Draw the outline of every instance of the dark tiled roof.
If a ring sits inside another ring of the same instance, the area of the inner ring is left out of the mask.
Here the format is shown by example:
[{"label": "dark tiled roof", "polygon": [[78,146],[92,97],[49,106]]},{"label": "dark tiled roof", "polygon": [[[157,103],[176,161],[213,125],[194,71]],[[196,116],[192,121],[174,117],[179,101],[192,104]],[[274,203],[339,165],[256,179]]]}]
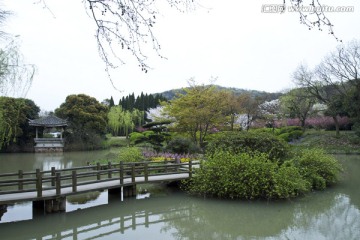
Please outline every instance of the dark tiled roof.
[{"label": "dark tiled roof", "polygon": [[31,120],[29,120],[29,125],[32,126],[37,126],[50,127],[54,127],[67,126],[67,121],[65,120],[52,115],[53,116],[49,116],[37,119]]}]

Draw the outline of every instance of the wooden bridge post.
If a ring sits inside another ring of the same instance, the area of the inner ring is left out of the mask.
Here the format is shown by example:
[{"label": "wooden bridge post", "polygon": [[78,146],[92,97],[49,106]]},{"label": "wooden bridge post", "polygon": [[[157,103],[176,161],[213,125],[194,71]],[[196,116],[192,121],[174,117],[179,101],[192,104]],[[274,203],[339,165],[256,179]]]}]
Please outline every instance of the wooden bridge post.
[{"label": "wooden bridge post", "polygon": [[101,167],[99,161],[97,164],[97,180],[101,180],[101,176],[100,173]]},{"label": "wooden bridge post", "polygon": [[42,197],[42,176],[40,170],[41,169],[36,169],[36,183],[37,197]]},{"label": "wooden bridge post", "polygon": [[51,199],[47,199],[49,200],[44,200],[45,205],[45,209],[46,213],[51,213],[53,210],[53,200]]},{"label": "wooden bridge post", "polygon": [[19,170],[18,173],[18,178],[20,181],[18,183],[18,190],[23,190],[23,182],[21,181],[23,178],[23,170]]},{"label": "wooden bridge post", "polygon": [[56,212],[54,213],[61,211],[66,211],[66,199],[65,197],[61,197],[59,198],[54,199],[50,200],[52,201],[52,212]]},{"label": "wooden bridge post", "polygon": [[192,160],[190,160],[189,163],[189,178],[192,178]]},{"label": "wooden bridge post", "polygon": [[149,163],[145,162],[144,167],[144,178],[145,182],[148,182],[148,164]]},{"label": "wooden bridge post", "polygon": [[73,170],[72,173],[72,190],[73,192],[77,192],[77,181],[76,170]]},{"label": "wooden bridge post", "polygon": [[55,213],[61,211],[66,211],[66,197],[58,197],[60,198],[49,199],[44,201],[45,203],[45,209],[46,213]]},{"label": "wooden bridge post", "polygon": [[108,178],[111,179],[112,177],[112,173],[111,168],[112,170],[112,166],[111,162],[108,162]]},{"label": "wooden bridge post", "polygon": [[123,163],[124,162],[120,161],[120,166],[119,164],[120,168],[120,185],[123,185],[124,181],[124,168]]},{"label": "wooden bridge post", "polygon": [[164,171],[167,172],[168,172],[167,165],[167,160],[165,158],[164,163]]},{"label": "wooden bridge post", "polygon": [[55,167],[51,167],[51,175],[52,177],[51,182],[51,186],[55,186],[55,176],[56,174]]},{"label": "wooden bridge post", "polygon": [[131,179],[132,183],[135,183],[135,165],[133,162],[131,165],[131,177],[132,181]]},{"label": "wooden bridge post", "polygon": [[63,197],[57,200],[59,203],[59,211],[66,211],[66,197]]},{"label": "wooden bridge post", "polygon": [[56,172],[56,195],[60,195],[61,193],[61,175],[60,177],[61,173],[60,172]]}]

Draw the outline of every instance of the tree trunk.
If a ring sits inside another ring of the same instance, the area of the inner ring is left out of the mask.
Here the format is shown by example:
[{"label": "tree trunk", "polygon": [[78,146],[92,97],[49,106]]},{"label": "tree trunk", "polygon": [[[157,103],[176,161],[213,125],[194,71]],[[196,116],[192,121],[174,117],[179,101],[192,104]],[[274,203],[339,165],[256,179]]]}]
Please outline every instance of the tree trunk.
[{"label": "tree trunk", "polygon": [[235,130],[234,129],[235,116],[233,113],[231,116],[231,131]]},{"label": "tree trunk", "polygon": [[305,122],[307,120],[304,119],[299,120],[301,121],[301,125],[303,133],[304,133],[306,129]]}]

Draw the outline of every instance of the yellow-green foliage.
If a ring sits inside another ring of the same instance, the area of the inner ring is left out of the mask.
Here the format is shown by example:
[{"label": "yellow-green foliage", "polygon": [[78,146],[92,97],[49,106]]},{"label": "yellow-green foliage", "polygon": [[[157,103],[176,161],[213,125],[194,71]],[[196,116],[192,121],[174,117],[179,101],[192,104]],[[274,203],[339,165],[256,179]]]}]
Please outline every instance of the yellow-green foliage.
[{"label": "yellow-green foliage", "polygon": [[[151,157],[149,160],[153,162],[162,162],[168,160],[176,160],[174,159],[170,159],[163,156],[153,156],[155,157]],[[190,158],[188,157],[184,157],[180,158],[180,162],[182,163],[191,161],[190,160]]]},{"label": "yellow-green foliage", "polygon": [[321,149],[305,149],[296,155],[292,160],[299,169],[303,177],[311,184],[313,189],[321,190],[337,182],[339,174],[342,168],[338,161],[332,156],[327,154]]},{"label": "yellow-green foliage", "polygon": [[[210,150],[200,169],[196,169],[194,176],[188,183],[187,188],[190,193],[225,198],[256,199],[285,199],[294,197],[312,190],[321,190],[337,181],[341,170],[341,166],[335,158],[318,149],[310,149],[291,154],[288,148],[283,149],[282,144],[276,143],[274,146],[266,135],[260,136],[248,135],[246,134],[240,137],[236,135],[230,135],[216,139],[221,141],[213,141]],[[293,156],[289,159],[283,158],[285,156]],[[274,158],[274,155],[278,157],[283,156],[282,158]],[[276,147],[276,151],[273,151],[273,147]],[[255,151],[259,149],[262,151]]]},{"label": "yellow-green foliage", "polygon": [[136,162],[143,161],[144,159],[144,157],[142,153],[141,149],[140,149],[136,147],[126,147],[121,150],[119,154],[119,161],[130,162]]},{"label": "yellow-green foliage", "polygon": [[189,185],[188,189],[191,193],[196,194],[225,198],[256,199],[262,198],[267,199],[277,199],[295,197],[309,190],[307,182],[302,177],[296,167],[284,165],[280,166],[276,163],[271,161],[265,153],[250,154],[246,153],[235,154],[227,151],[219,151],[210,156],[203,164],[203,167],[197,170]]}]

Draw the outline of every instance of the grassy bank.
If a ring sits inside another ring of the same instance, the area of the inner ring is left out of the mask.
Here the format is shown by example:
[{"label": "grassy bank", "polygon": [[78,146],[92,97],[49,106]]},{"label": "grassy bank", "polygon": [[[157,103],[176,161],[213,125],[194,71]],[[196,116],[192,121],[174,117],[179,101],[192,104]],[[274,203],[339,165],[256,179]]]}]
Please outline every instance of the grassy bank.
[{"label": "grassy bank", "polygon": [[102,148],[107,149],[107,148],[118,147],[127,147],[129,144],[129,140],[122,136],[120,137],[113,137],[109,135],[105,138],[107,139],[102,142]]},{"label": "grassy bank", "polygon": [[299,141],[295,142],[294,145],[298,148],[320,148],[324,149],[328,153],[335,154],[360,154],[360,137],[356,136],[354,132],[350,131],[341,131],[340,136],[336,136],[336,131],[311,130],[307,130]]}]

